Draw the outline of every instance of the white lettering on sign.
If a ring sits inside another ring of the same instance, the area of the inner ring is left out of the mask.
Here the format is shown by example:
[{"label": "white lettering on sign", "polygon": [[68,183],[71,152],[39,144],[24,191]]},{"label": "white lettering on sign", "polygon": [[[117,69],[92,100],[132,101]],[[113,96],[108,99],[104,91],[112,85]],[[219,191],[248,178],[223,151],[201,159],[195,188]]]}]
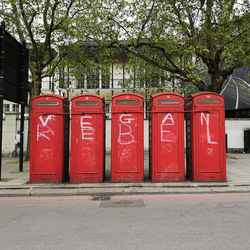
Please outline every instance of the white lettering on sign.
[{"label": "white lettering on sign", "polygon": [[207,118],[204,113],[201,113],[201,124],[203,127],[203,122],[204,120],[206,124],[207,136],[207,142],[210,144],[218,144],[218,142],[211,141],[211,138],[209,126],[209,116],[210,118],[209,114],[207,114]]},{"label": "white lettering on sign", "polygon": [[55,133],[54,132],[48,125],[49,120],[52,120],[56,117],[53,115],[48,115],[50,116],[45,117],[45,121],[43,116],[39,116],[39,118],[40,124],[38,121],[37,128],[37,141],[39,141],[39,138],[42,137],[50,141],[51,139],[49,135],[50,135],[54,136]]},{"label": "white lettering on sign", "polygon": [[132,116],[131,114],[122,114],[119,119],[120,120],[119,127],[119,133],[118,142],[121,144],[126,144],[124,145],[130,144],[134,142],[135,142],[134,136],[132,134],[132,129],[130,125],[127,124],[131,124],[131,122],[135,120]]},{"label": "white lettering on sign", "polygon": [[91,118],[92,119],[94,118],[91,116],[82,116],[81,119],[80,124],[81,128],[82,138],[84,140],[92,140],[94,139],[94,135],[95,129],[94,130],[93,126],[91,122]]},{"label": "white lettering on sign", "polygon": [[167,135],[172,132],[168,130],[168,126],[173,126],[175,124],[174,121],[173,117],[172,117],[171,113],[168,113],[164,118],[162,121],[161,126],[161,141],[175,142],[176,141],[172,139]]}]

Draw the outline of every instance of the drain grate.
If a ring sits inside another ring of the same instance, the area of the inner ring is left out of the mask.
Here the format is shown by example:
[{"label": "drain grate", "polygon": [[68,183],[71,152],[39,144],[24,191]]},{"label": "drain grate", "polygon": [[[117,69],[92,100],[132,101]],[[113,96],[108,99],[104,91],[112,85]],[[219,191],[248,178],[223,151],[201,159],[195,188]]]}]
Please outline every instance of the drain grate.
[{"label": "drain grate", "polygon": [[110,196],[95,196],[95,198],[94,196],[92,200],[95,201],[106,201],[110,200]]}]

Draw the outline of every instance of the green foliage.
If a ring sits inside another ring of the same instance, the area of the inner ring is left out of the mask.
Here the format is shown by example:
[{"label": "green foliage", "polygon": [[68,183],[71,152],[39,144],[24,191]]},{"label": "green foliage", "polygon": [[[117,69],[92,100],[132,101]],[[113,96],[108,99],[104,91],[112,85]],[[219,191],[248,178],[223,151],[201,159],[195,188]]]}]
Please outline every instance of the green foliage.
[{"label": "green foliage", "polygon": [[156,93],[162,91],[176,91],[181,88],[180,84],[176,84],[175,78],[174,78],[173,74],[167,72],[153,65],[149,64],[140,58],[136,57],[132,55],[128,55],[127,61],[126,72],[129,77],[125,81],[122,85],[122,87],[135,89],[142,89],[143,92],[144,89],[150,93]]},{"label": "green foliage", "polygon": [[[59,47],[65,46],[72,42],[77,17],[81,16],[81,20],[83,23],[83,18],[89,11],[90,3],[82,0],[66,0],[62,1],[56,0],[31,0],[2,0],[2,9],[0,12],[0,19],[5,20],[7,30],[21,42],[26,41],[27,44],[30,51],[29,66],[31,77],[31,82],[29,88],[30,96],[39,95],[41,90],[41,84],[42,78],[52,75],[66,54],[59,54]],[[88,22],[86,17],[84,22]]]},{"label": "green foliage", "polygon": [[[109,71],[103,67],[109,64],[113,55],[108,48],[123,48],[130,54],[130,68],[135,71],[126,84],[141,87],[141,81],[145,81],[143,86],[149,89],[151,85],[159,89],[166,87],[163,80],[158,87],[154,82],[158,76],[166,81],[178,80],[180,86],[192,85],[200,90],[220,91],[224,83],[234,70],[240,67],[249,65],[249,25],[250,17],[248,0],[225,0],[217,1],[209,0],[203,1],[191,0],[187,1],[179,0],[171,0],[167,1],[155,0],[66,0],[62,1],[56,0],[2,0],[1,5],[0,18],[6,21],[6,26],[11,33],[17,36],[21,42],[26,40],[30,48],[30,70],[32,77],[32,83],[30,87],[30,94],[34,88],[39,90],[42,78],[53,74],[62,62],[61,68],[66,67],[69,75],[66,85],[71,83],[70,77],[74,76],[81,85],[83,73],[91,75],[96,64],[103,68],[102,71]],[[85,51],[84,46],[94,51]],[[62,49],[70,46],[70,50]],[[132,60],[131,56],[137,58]]]},{"label": "green foliage", "polygon": [[84,88],[84,81],[89,78],[95,88],[99,88],[99,75],[101,72],[103,81],[109,81],[110,77],[110,66],[112,62],[115,62],[112,49],[104,48],[99,45],[94,43],[88,42],[80,43],[82,42],[77,42],[73,44],[70,44],[65,47],[60,48],[60,54],[67,54],[62,60],[58,68],[58,75],[63,74],[63,79],[58,78],[59,84],[61,88],[68,88],[72,83],[72,81],[67,81],[64,79],[71,79],[76,82],[76,88]]},{"label": "green foliage", "polygon": [[[216,1],[210,0],[202,1],[192,0],[188,1],[178,0],[163,1],[157,0],[127,0],[117,1],[103,0],[100,9],[101,11],[98,21],[101,27],[105,27],[105,32],[99,38],[109,42],[113,45],[124,48],[130,53],[151,65],[172,75],[181,82],[185,82],[194,85],[200,90],[207,90],[219,92],[224,82],[232,73],[236,69],[245,65],[249,65],[249,24],[250,18],[248,1],[226,0]],[[208,76],[210,77],[210,81],[206,81]]]}]

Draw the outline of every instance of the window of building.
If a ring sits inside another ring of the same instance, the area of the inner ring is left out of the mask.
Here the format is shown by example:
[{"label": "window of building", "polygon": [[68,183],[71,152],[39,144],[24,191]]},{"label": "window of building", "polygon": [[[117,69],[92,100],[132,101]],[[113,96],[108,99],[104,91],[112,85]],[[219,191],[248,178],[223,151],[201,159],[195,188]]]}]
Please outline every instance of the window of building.
[{"label": "window of building", "polygon": [[59,87],[63,87],[64,85],[64,67],[63,67],[59,69]]},{"label": "window of building", "polygon": [[53,75],[49,77],[49,89],[53,91],[54,91],[54,75]]},{"label": "window of building", "polygon": [[158,73],[153,71],[151,74],[149,81],[150,86],[148,87],[152,88],[159,87],[160,83],[160,77]]},{"label": "window of building", "polygon": [[3,107],[3,112],[9,112],[10,110],[10,104],[4,104]]},{"label": "window of building", "polygon": [[78,80],[76,86],[77,88],[78,89],[83,89],[85,87],[84,84],[84,78],[82,80],[81,78],[79,82]]},{"label": "window of building", "polygon": [[110,73],[108,72],[102,71],[102,77],[101,75],[102,79],[102,88],[105,89],[109,89],[110,87]]},{"label": "window of building", "polygon": [[87,76],[87,88],[90,89],[94,89],[99,88],[99,71],[98,66],[95,68],[91,68],[88,75]]},{"label": "window of building", "polygon": [[13,104],[12,107],[12,111],[15,112],[19,112],[19,104]]}]

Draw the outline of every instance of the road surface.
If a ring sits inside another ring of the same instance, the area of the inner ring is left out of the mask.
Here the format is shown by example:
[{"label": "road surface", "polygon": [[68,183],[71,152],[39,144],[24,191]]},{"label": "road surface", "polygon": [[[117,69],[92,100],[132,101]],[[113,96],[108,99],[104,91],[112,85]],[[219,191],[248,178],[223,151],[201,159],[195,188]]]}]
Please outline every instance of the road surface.
[{"label": "road surface", "polygon": [[72,250],[77,249],[176,249],[216,249],[220,250],[227,249],[250,249],[250,194],[226,194],[204,195],[193,194],[191,195],[153,195],[98,197],[94,201],[92,197],[50,197],[0,198],[0,249],[21,249],[25,250],[48,249]]}]

